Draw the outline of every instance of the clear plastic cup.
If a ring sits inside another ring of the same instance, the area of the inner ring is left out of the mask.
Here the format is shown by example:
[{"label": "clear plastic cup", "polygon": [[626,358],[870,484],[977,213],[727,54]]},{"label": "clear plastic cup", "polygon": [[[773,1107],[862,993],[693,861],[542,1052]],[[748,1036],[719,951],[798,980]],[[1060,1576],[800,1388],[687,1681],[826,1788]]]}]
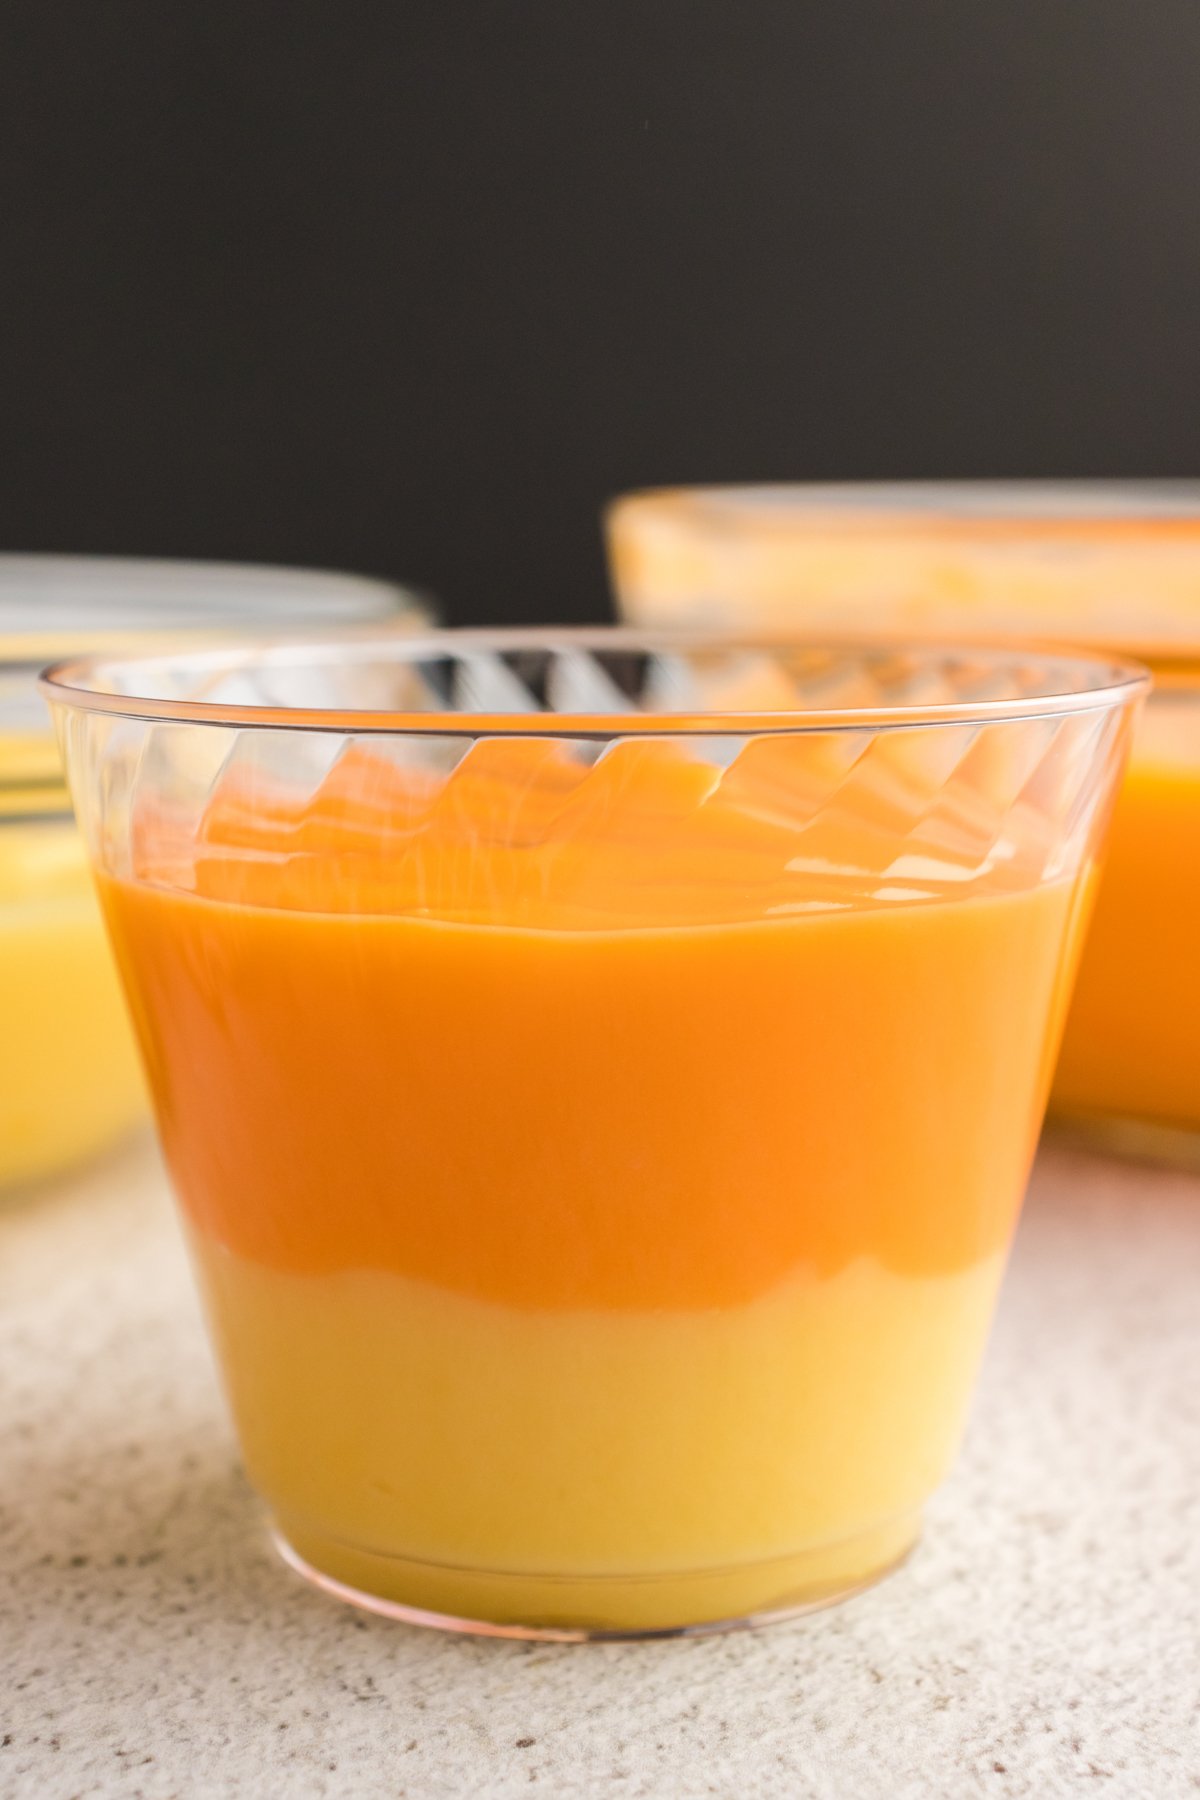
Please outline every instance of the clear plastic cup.
[{"label": "clear plastic cup", "polygon": [[160,1132],[245,1458],[285,1557],[319,1585],[377,1611],[455,1628],[557,1637],[693,1630],[830,1603],[875,1579],[907,1555],[960,1434],[1039,1127],[1100,841],[1144,676],[1103,659],[857,644],[793,648],[601,632],[489,634],[62,664],[45,681],[152,1088]]}]

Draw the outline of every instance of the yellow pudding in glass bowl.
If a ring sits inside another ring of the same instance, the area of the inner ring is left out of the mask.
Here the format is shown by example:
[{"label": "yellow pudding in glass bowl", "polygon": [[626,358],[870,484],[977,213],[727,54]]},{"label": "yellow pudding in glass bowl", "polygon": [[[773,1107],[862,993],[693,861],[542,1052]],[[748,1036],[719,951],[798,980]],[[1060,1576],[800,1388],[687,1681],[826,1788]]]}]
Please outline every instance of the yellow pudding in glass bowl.
[{"label": "yellow pudding in glass bowl", "polygon": [[140,647],[247,631],[281,634],[302,624],[414,623],[423,613],[415,596],[387,582],[310,571],[132,559],[0,554],[0,1020],[0,1191],[66,1171],[113,1144],[148,1114],[148,1104],[123,1000],[103,929],[86,854],[75,825],[48,714],[36,690],[36,674],[52,657],[83,648]]},{"label": "yellow pudding in glass bowl", "polygon": [[88,1158],[118,1139],[146,1113],[145,1091],[83,848],[61,786],[55,807],[20,810],[4,743],[0,743],[0,1019],[0,1188],[36,1180]]}]

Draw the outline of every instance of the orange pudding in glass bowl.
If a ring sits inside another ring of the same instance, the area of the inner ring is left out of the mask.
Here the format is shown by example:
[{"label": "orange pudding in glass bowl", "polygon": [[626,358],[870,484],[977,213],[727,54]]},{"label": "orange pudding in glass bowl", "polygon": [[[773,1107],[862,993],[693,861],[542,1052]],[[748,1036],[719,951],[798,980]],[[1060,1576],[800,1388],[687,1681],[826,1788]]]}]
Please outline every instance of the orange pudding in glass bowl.
[{"label": "orange pudding in glass bowl", "polygon": [[99,557],[0,555],[0,815],[0,1013],[6,1024],[0,1047],[0,1192],[64,1172],[114,1144],[147,1116],[147,1098],[122,997],[103,929],[86,852],[76,830],[48,715],[36,688],[36,673],[50,658],[70,650],[181,644],[214,632],[272,631],[419,618],[414,597],[388,583],[309,571]]},{"label": "orange pudding in glass bowl", "polygon": [[1108,1144],[1194,1162],[1200,1155],[1200,958],[1195,947],[1193,892],[1200,869],[1200,482],[854,483],[686,489],[631,495],[615,502],[607,519],[613,581],[623,616],[646,627],[706,623],[730,629],[790,632],[836,629],[852,624],[981,639],[1057,640],[1132,654],[1152,667],[1156,683],[1135,741],[1051,1102],[1052,1110]]},{"label": "orange pudding in glass bowl", "polygon": [[1038,1130],[1098,847],[1143,678],[1102,660],[857,645],[781,651],[733,642],[664,643],[601,632],[459,635],[350,647],[63,665],[46,681],[151,1082],[159,1127],[248,1468],[287,1557],[325,1587],[386,1612],[485,1630],[562,1636],[688,1629],[821,1604],[857,1589],[902,1559],[955,1451]]},{"label": "orange pudding in glass bowl", "polygon": [[1155,687],[1139,722],[1129,767],[1118,797],[1098,899],[1087,939],[1054,1086],[1054,1109],[1112,1146],[1195,1163],[1200,1153],[1200,965],[1195,894],[1200,891],[1200,659],[1150,655]]}]

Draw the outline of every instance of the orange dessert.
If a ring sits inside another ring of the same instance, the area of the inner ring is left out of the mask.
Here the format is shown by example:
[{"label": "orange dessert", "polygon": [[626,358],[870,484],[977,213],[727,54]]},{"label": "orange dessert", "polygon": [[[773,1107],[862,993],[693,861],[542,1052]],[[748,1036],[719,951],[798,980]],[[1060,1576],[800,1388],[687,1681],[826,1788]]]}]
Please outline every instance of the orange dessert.
[{"label": "orange dessert", "polygon": [[1200,889],[1200,709],[1194,690],[1179,692],[1164,684],[1143,715],[1114,817],[1105,871],[1081,963],[1053,1091],[1054,1106],[1071,1113],[1113,1113],[1194,1129],[1200,1122],[1200,972],[1194,896]]},{"label": "orange dessert", "polygon": [[610,567],[621,615],[644,627],[708,625],[741,631],[845,630],[856,618],[878,628],[1033,638],[1048,636],[1087,644],[1195,648],[1200,610],[1200,484],[1193,482],[952,482],[762,485],[668,489],[624,495],[611,504],[606,519]]},{"label": "orange dessert", "polygon": [[227,772],[195,833],[146,800],[133,818],[129,869],[100,883],[250,1473],[294,1556],[360,1594],[474,1619],[629,1630],[694,1623],[821,1599],[866,1581],[904,1554],[957,1442],[1041,1118],[1087,873],[1047,880],[1011,846],[983,872],[970,805],[931,820],[925,852],[901,866],[907,759],[921,755],[920,734],[884,734],[843,780],[844,805],[805,812],[805,779],[824,780],[836,738],[763,737],[729,761],[707,744],[630,739],[604,749],[531,738],[482,739],[437,780],[375,750],[349,749],[314,792],[297,798],[262,774]]},{"label": "orange dessert", "polygon": [[1153,663],[1157,684],[1140,720],[1051,1098],[1053,1111],[1116,1123],[1105,1135],[1147,1148],[1179,1149],[1168,1134],[1127,1130],[1125,1120],[1195,1132],[1200,1128],[1200,967],[1194,922],[1200,839],[1200,482],[959,482],[703,487],[629,494],[612,503],[607,520],[610,565],[621,616],[642,626],[709,625],[746,632],[805,633],[854,625],[1002,641],[1047,639],[1126,650]]}]

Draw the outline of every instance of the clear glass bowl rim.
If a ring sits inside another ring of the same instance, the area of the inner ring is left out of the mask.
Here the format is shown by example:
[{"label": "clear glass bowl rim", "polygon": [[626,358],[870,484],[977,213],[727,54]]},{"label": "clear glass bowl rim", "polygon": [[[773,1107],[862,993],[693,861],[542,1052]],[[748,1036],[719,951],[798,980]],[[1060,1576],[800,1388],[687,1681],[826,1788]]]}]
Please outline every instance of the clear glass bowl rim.
[{"label": "clear glass bowl rim", "polygon": [[[262,637],[364,630],[379,633],[401,621],[428,630],[437,622],[435,605],[425,591],[392,578],[349,570],[274,563],[77,553],[0,551],[0,823],[30,817],[31,795],[44,792],[43,817],[69,816],[70,806],[52,725],[38,692],[38,676],[50,660],[86,654],[96,657],[168,656],[195,642],[259,641]],[[23,768],[14,775],[2,755],[6,742],[21,745]]]},{"label": "clear glass bowl rim", "polygon": [[718,531],[729,526],[728,507],[752,509],[756,530],[775,524],[784,530],[809,522],[823,529],[839,520],[861,532],[875,525],[890,531],[908,524],[916,533],[935,528],[985,534],[993,527],[1006,533],[1017,527],[1035,534],[1083,534],[1164,525],[1200,532],[1200,478],[1050,478],[782,482],[778,481],[682,484],[630,489],[615,496],[605,507],[607,518],[664,504],[689,508],[697,522]]},{"label": "clear glass bowl rim", "polygon": [[[926,547],[937,544],[959,552],[1017,538],[1030,548],[1129,543],[1149,534],[1157,539],[1181,541],[1200,555],[1200,479],[1179,477],[1093,478],[1070,477],[824,482],[780,481],[682,484],[630,489],[611,498],[603,512],[611,552],[627,531],[653,531],[655,546],[700,544],[706,554],[739,542],[748,528],[763,542],[851,531],[864,549],[894,540]],[[1200,686],[1200,614],[1189,632],[1172,615],[1158,616],[1152,601],[1132,613],[1126,627],[1050,610],[1041,639],[1079,652],[1124,657],[1149,665],[1168,685]],[[963,642],[1033,641],[1038,636],[1027,615],[1014,614],[1011,626],[994,614],[974,624],[968,610],[951,622],[948,608],[941,625],[928,628],[961,637]],[[925,628],[896,614],[892,629],[909,634]],[[817,623],[828,629],[828,614]]]},{"label": "clear glass bowl rim", "polygon": [[[429,614],[430,596],[405,582],[353,571],[269,563],[43,552],[4,552],[0,554],[0,655],[35,654],[38,640],[48,641],[42,660],[55,653],[55,641],[95,633],[99,638],[226,628],[266,632],[299,621],[310,630],[331,629],[342,616],[349,622],[380,622],[392,614]],[[60,653],[79,647],[66,643]]]},{"label": "clear glass bowl rim", "polygon": [[[41,674],[40,689],[52,705],[137,720],[269,730],[308,730],[429,737],[542,736],[550,738],[796,734],[842,730],[1014,722],[1132,705],[1150,687],[1150,672],[1133,661],[1036,645],[934,641],[906,634],[775,635],[709,631],[657,631],[612,627],[432,631],[392,638],[342,633],[333,639],[283,643],[243,641],[222,649],[187,651],[168,657],[71,657],[52,664]],[[1057,676],[1046,692],[980,700],[763,711],[686,710],[645,713],[626,711],[588,712],[337,709],[162,698],[136,692],[137,671],[194,669],[198,676],[265,666],[307,666],[340,659],[416,662],[501,652],[574,650],[656,654],[722,651],[740,653],[821,650],[852,656],[911,654],[935,660],[989,658],[1012,667],[1023,656],[1051,661]],[[117,672],[135,691],[110,692],[101,685],[105,671]]]}]

